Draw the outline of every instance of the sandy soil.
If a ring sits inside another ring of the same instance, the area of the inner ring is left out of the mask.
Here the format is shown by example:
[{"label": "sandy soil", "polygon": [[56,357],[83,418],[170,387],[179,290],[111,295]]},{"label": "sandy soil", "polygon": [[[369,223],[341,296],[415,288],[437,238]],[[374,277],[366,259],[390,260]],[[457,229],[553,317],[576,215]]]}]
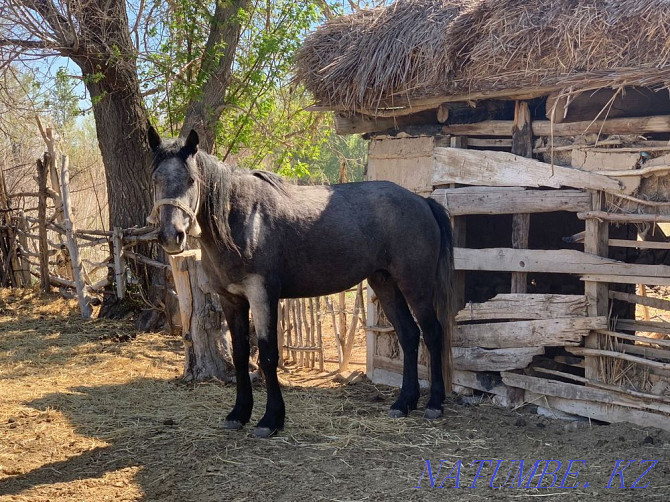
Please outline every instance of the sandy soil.
[{"label": "sandy soil", "polygon": [[[572,423],[540,417],[530,408],[503,410],[485,402],[474,407],[450,398],[445,407],[445,418],[427,423],[419,411],[400,421],[385,418],[397,390],[362,381],[348,386],[312,371],[296,370],[281,376],[286,382],[287,426],[281,434],[267,441],[249,438],[250,427],[240,433],[220,430],[221,420],[234,401],[234,387],[217,384],[186,385],[179,382],[182,360],[180,339],[156,334],[135,334],[129,323],[78,319],[72,303],[56,299],[40,300],[30,293],[14,294],[6,290],[0,292],[0,501],[213,501],[232,500],[327,501],[446,500],[499,500],[542,497],[573,501],[594,497],[599,500],[667,500],[670,489],[670,433],[623,424]],[[524,475],[537,460],[560,460],[556,486],[548,488],[554,478],[548,474],[537,488],[545,463],[539,463],[535,477],[518,482],[519,459],[524,461]],[[256,386],[254,420],[260,419],[265,396],[261,385]],[[634,461],[621,476],[610,477],[618,460]],[[475,488],[471,488],[480,460],[493,460],[481,469]],[[637,483],[643,489],[629,489],[649,466],[651,470]],[[501,489],[489,487],[497,460],[502,460],[492,485]],[[580,474],[565,477],[572,459],[571,470]],[[434,488],[426,467],[429,460]]]}]

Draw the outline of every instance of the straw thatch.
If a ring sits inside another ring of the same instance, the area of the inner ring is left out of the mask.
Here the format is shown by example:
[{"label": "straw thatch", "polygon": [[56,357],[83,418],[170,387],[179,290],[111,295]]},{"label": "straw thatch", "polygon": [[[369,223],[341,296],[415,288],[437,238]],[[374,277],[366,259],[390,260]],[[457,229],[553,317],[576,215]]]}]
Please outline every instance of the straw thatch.
[{"label": "straw thatch", "polygon": [[388,7],[354,14],[328,22],[308,38],[297,58],[297,76],[313,93],[318,102],[329,107],[348,110],[368,110],[411,105],[412,101],[435,97],[466,94],[477,91],[504,93],[505,90],[545,87],[593,88],[625,85],[670,86],[670,0],[500,0],[456,1],[402,0]]},{"label": "straw thatch", "polygon": [[410,97],[413,93],[424,92],[425,84],[433,81],[435,72],[449,66],[448,39],[445,34],[449,25],[457,16],[463,3],[457,0],[399,0],[390,6],[364,11],[331,20],[307,38],[296,59],[296,78],[305,83],[318,101],[350,108],[361,106],[368,108],[378,108],[381,98],[392,102],[395,96],[402,94]]}]

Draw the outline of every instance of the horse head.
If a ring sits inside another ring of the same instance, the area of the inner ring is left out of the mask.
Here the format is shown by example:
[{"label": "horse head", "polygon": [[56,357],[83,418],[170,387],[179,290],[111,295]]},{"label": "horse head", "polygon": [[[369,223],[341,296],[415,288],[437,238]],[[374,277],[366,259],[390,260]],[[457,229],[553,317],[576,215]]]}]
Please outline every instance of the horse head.
[{"label": "horse head", "polygon": [[159,227],[158,241],[168,254],[176,254],[184,251],[186,244],[186,235],[200,236],[200,227],[197,221],[197,215],[200,204],[199,177],[196,161],[199,139],[197,134],[193,129],[186,139],[162,140],[154,128],[150,126],[148,132],[149,144],[154,154],[152,181],[154,192],[154,207],[147,221]]}]

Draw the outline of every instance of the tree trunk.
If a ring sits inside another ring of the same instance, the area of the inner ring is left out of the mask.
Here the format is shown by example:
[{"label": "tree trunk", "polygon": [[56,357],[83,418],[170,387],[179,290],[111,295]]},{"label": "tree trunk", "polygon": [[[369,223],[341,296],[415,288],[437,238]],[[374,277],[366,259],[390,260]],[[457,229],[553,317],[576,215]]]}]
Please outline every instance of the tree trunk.
[{"label": "tree trunk", "polygon": [[198,77],[198,81],[204,81],[200,94],[189,102],[180,135],[185,136],[193,129],[200,135],[200,148],[210,153],[213,149],[216,136],[216,126],[225,107],[226,94],[232,74],[232,67],[239,42],[241,30],[239,12],[247,8],[250,4],[249,0],[235,0],[231,1],[217,1],[215,12],[210,24],[210,31]]}]

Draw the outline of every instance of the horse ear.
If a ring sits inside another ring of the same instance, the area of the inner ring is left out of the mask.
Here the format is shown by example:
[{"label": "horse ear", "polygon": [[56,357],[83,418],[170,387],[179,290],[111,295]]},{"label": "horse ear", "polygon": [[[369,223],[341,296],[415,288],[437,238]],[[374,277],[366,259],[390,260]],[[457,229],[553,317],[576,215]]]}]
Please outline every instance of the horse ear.
[{"label": "horse ear", "polygon": [[151,124],[149,127],[147,135],[150,146],[152,150],[156,150],[161,145],[162,141],[160,137],[157,132]]},{"label": "horse ear", "polygon": [[189,134],[186,140],[185,147],[194,154],[197,152],[199,143],[199,137],[196,131],[192,129]]}]

